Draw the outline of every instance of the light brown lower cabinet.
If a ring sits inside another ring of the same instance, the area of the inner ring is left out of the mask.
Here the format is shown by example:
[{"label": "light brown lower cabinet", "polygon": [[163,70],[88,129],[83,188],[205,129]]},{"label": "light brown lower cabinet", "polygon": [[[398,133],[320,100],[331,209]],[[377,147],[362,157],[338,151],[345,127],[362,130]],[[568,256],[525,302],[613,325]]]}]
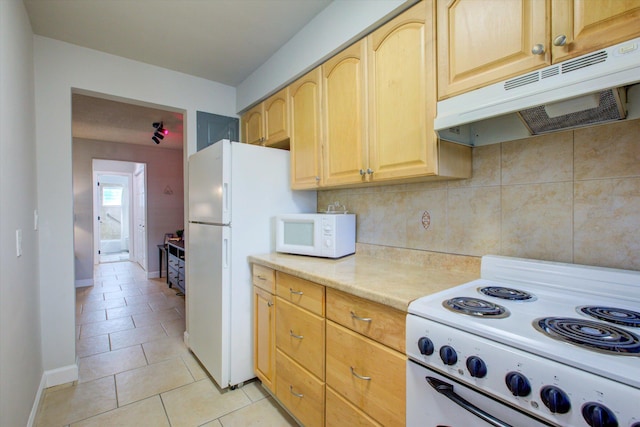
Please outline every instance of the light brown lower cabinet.
[{"label": "light brown lower cabinet", "polygon": [[324,427],[325,398],[324,394],[325,390],[325,384],[280,350],[276,349],[276,396],[281,403],[306,427]]}]

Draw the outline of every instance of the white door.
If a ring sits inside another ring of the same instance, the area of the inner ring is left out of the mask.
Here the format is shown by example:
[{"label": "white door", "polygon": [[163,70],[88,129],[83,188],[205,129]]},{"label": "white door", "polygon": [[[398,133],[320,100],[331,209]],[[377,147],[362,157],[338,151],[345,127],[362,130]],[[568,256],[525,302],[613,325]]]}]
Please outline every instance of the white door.
[{"label": "white door", "polygon": [[229,232],[229,227],[189,223],[186,258],[188,269],[186,294],[188,322],[188,340],[190,348],[221,388],[225,388],[229,385],[230,353],[230,317]]},{"label": "white door", "polygon": [[134,260],[145,270],[147,270],[146,217],[146,190],[145,181],[146,169],[144,164],[138,164],[136,172],[134,176],[134,181],[133,188],[134,196],[133,217],[135,230],[134,231]]}]

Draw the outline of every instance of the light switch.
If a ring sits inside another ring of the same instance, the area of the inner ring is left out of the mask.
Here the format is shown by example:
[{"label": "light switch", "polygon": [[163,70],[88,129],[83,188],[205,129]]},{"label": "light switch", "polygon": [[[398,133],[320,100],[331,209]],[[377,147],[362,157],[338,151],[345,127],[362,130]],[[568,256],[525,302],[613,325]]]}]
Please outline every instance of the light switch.
[{"label": "light switch", "polygon": [[22,255],[22,231],[21,229],[17,229],[16,232],[16,256],[19,257]]}]

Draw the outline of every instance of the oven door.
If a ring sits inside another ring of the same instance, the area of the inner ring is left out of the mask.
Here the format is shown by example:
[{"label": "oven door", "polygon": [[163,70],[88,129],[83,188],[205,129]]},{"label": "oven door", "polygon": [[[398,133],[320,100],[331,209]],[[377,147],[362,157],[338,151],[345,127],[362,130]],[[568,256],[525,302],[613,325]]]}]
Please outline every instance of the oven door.
[{"label": "oven door", "polygon": [[[498,427],[513,427],[524,426],[533,427],[550,425],[521,412],[501,402],[495,400],[475,390],[463,385],[412,361],[407,360],[407,427],[483,427],[487,426]],[[435,387],[439,388],[441,392],[437,391]]]}]

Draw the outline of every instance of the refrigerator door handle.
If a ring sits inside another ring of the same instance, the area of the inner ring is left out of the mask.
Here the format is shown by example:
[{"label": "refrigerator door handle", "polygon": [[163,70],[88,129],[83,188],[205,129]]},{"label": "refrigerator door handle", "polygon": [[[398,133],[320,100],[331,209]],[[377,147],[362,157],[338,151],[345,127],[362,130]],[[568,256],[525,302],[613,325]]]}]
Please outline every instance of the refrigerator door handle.
[{"label": "refrigerator door handle", "polygon": [[224,237],[223,242],[223,268],[228,270],[229,266],[229,239]]},{"label": "refrigerator door handle", "polygon": [[226,181],[223,184],[223,196],[222,194],[223,200],[223,214],[227,214],[228,216],[229,210],[229,202],[230,204],[229,197],[229,185]]}]

